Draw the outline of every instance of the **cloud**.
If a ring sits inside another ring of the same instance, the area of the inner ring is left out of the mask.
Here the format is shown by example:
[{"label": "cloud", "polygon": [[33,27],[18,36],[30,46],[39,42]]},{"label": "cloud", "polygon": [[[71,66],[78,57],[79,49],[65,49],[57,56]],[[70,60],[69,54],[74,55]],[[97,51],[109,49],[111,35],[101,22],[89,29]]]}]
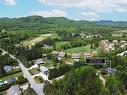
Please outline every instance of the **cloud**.
[{"label": "cloud", "polygon": [[16,5],[16,0],[3,0],[2,2],[6,5]]},{"label": "cloud", "polygon": [[95,18],[100,17],[94,12],[82,12],[82,15],[89,17],[94,17]]},{"label": "cloud", "polygon": [[[124,8],[127,4],[127,0],[38,0],[39,2],[47,5],[56,6],[68,8],[74,8],[72,7],[77,8],[84,9],[88,9],[92,11],[101,12],[125,12],[125,9]],[[120,5],[122,4],[123,6]]]},{"label": "cloud", "polygon": [[67,17],[68,16],[67,12],[62,10],[55,9],[51,11],[42,11],[32,12],[31,15],[36,15],[46,17]]},{"label": "cloud", "polygon": [[98,13],[92,12],[83,12],[81,13],[84,17],[85,16],[86,19],[91,20],[97,20],[99,17],[100,16],[96,14]]}]

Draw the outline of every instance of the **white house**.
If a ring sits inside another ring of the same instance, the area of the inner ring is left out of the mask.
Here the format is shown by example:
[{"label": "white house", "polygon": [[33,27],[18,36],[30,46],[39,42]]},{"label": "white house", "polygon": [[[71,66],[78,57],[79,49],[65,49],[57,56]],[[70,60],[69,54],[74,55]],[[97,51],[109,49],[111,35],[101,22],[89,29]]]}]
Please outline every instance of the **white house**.
[{"label": "white house", "polygon": [[44,75],[48,76],[49,73],[48,69],[44,66],[40,66],[40,70]]}]

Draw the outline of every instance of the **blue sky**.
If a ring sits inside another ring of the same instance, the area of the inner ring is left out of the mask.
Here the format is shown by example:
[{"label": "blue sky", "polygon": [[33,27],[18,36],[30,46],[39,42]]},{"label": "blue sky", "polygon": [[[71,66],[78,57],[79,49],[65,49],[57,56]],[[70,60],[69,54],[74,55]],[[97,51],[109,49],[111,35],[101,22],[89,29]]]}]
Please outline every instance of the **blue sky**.
[{"label": "blue sky", "polygon": [[0,17],[21,17],[33,15],[37,15],[45,17],[66,17],[70,19],[79,20],[106,20],[123,21],[127,21],[127,0],[0,0]]}]

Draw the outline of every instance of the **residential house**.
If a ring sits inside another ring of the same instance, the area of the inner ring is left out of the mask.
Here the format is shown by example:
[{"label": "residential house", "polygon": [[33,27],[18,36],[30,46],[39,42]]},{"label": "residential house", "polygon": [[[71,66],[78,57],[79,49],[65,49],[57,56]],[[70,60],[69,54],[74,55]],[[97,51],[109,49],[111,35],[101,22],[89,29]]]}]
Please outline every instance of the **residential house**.
[{"label": "residential house", "polygon": [[84,57],[87,58],[91,57],[91,52],[84,52]]},{"label": "residential house", "polygon": [[48,76],[49,72],[49,70],[44,66],[40,66],[40,70],[44,75]]},{"label": "residential house", "polygon": [[58,57],[63,58],[65,56],[65,52],[59,52]]},{"label": "residential house", "polygon": [[100,43],[100,47],[101,47],[103,51],[108,52],[110,52],[109,45],[109,41],[107,40],[102,40]]},{"label": "residential house", "polygon": [[35,59],[35,64],[39,64],[37,65],[42,64],[45,62],[41,59],[41,58],[36,60]]},{"label": "residential house", "polygon": [[58,53],[57,57],[60,61],[65,55],[65,52],[59,52],[59,55]]},{"label": "residential house", "polygon": [[5,72],[9,72],[13,70],[13,68],[14,67],[8,65],[4,66],[4,68]]},{"label": "residential house", "polygon": [[52,54],[57,56],[59,53],[59,51],[53,51]]},{"label": "residential house", "polygon": [[93,65],[103,65],[107,64],[107,60],[103,58],[86,58],[86,64]]},{"label": "residential house", "polygon": [[74,61],[78,61],[80,58],[80,53],[74,53],[76,54],[72,54],[72,59],[74,59]]},{"label": "residential house", "polygon": [[7,95],[20,95],[22,92],[22,90],[19,85],[13,85],[15,86],[11,86],[7,91]]},{"label": "residential house", "polygon": [[72,59],[79,59],[80,57],[80,53],[74,53],[76,54],[72,54]]}]

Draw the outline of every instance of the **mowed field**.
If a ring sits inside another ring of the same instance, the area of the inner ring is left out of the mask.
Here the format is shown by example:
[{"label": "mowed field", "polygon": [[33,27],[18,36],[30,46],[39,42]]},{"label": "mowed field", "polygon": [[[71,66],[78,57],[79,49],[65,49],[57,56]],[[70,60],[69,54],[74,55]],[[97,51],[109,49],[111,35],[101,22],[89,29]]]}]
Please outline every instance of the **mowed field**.
[{"label": "mowed field", "polygon": [[68,49],[64,52],[69,53],[73,54],[71,53],[77,53],[82,52],[91,51],[93,49],[90,49],[90,45],[87,45],[85,46],[78,47],[74,48]]},{"label": "mowed field", "polygon": [[30,40],[31,39],[21,42],[21,44],[23,44],[25,46],[30,46],[35,45],[35,44],[40,42],[47,38],[48,37],[49,37],[53,34],[43,34],[35,38]]},{"label": "mowed field", "polygon": [[90,44],[88,45],[79,47],[68,49],[64,52],[72,54],[75,53],[86,52],[90,52],[95,50],[98,51],[100,50],[100,48],[92,49],[90,47],[91,45]]}]

